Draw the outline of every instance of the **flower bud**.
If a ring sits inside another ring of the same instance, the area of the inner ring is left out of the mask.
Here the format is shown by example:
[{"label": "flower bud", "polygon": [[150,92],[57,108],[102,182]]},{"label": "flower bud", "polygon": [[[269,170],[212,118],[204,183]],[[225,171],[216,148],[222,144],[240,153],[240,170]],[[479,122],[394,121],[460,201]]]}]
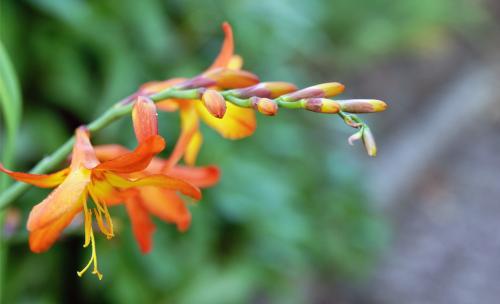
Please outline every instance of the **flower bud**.
[{"label": "flower bud", "polygon": [[273,116],[277,114],[278,110],[278,106],[276,102],[272,100],[267,98],[252,97],[250,98],[252,105],[252,107],[257,110],[261,113],[268,116]]},{"label": "flower bud", "polygon": [[352,146],[354,145],[354,142],[359,140],[362,139],[363,134],[363,130],[362,128],[355,133],[351,135],[348,139],[348,143]]},{"label": "flower bud", "polygon": [[158,121],[156,107],[153,101],[149,97],[143,96],[138,96],[136,101],[133,107],[132,114],[133,125],[136,136],[139,143],[143,142],[150,137],[158,134]]},{"label": "flower bud", "polygon": [[334,101],[329,99],[321,98],[310,98],[304,100],[304,105],[305,109],[311,111],[315,112],[322,113],[334,114],[339,112],[340,108],[340,106]]},{"label": "flower bud", "polygon": [[224,68],[220,68],[205,72],[201,77],[214,81],[216,86],[225,89],[229,89],[246,87],[254,85],[259,83],[259,78],[255,75],[247,71],[241,70],[236,70]]},{"label": "flower bud", "polygon": [[325,83],[316,85],[302,89],[293,93],[282,96],[281,98],[285,101],[291,102],[307,98],[323,98],[332,97],[342,93],[345,87],[341,84],[336,82],[329,83]]},{"label": "flower bud", "polygon": [[340,105],[342,111],[352,113],[367,113],[380,112],[386,110],[387,106],[385,102],[379,100],[369,99],[352,99],[350,100],[341,100],[337,101]]},{"label": "flower bud", "polygon": [[203,93],[202,98],[203,103],[206,108],[214,117],[218,118],[222,118],[224,115],[226,111],[226,102],[224,98],[218,91],[212,89],[208,89]]},{"label": "flower bud", "polygon": [[290,83],[284,82],[263,82],[256,85],[231,91],[231,95],[240,98],[246,99],[254,96],[258,97],[267,98],[275,98],[280,96],[297,90],[296,86]]},{"label": "flower bud", "polygon": [[362,139],[367,152],[369,156],[375,157],[377,153],[377,149],[374,137],[369,127],[365,125],[363,129]]}]

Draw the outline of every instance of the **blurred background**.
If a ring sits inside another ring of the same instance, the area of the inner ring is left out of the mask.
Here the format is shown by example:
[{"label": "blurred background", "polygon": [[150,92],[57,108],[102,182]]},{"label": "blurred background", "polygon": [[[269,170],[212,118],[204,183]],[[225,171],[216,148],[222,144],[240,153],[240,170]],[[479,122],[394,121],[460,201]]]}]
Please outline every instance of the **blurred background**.
[{"label": "blurred background", "polygon": [[[190,207],[194,219],[190,231],[179,234],[174,226],[158,222],[153,251],[144,257],[139,251],[122,208],[112,209],[119,236],[108,242],[99,236],[97,247],[103,281],[89,274],[80,279],[75,274],[88,260],[90,251],[82,248],[83,240],[80,227],[74,227],[48,252],[40,255],[29,252],[24,224],[32,204],[41,200],[48,192],[32,189],[7,211],[3,248],[8,254],[2,298],[5,303],[453,303],[496,303],[500,297],[500,185],[500,119],[499,2],[494,0],[335,0],[302,1],[296,0],[154,1],[0,0],[0,38],[11,57],[22,88],[23,112],[21,132],[17,143],[15,169],[26,170],[65,141],[75,127],[90,120],[147,81],[197,74],[208,66],[217,53],[223,37],[220,24],[227,20],[233,25],[237,52],[244,57],[245,67],[265,80],[291,81],[302,87],[335,80],[346,84],[346,97],[383,99],[391,105],[387,112],[366,117],[378,141],[379,157],[370,160],[359,144],[352,148],[345,141],[352,131],[338,117],[282,110],[276,118],[259,116],[256,135],[240,141],[226,141],[212,130],[204,127],[205,141],[198,164],[218,164],[223,172],[220,184],[204,192],[204,200]],[[124,119],[94,137],[94,143],[120,142],[132,148],[134,141],[130,119]],[[178,134],[179,119],[176,114],[161,114],[161,130],[171,148]]]}]

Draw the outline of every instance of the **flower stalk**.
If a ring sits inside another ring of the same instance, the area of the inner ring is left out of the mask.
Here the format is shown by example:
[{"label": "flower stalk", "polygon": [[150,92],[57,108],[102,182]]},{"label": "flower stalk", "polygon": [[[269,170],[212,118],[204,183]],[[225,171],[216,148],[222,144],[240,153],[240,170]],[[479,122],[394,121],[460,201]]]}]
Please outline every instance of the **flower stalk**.
[{"label": "flower stalk", "polygon": [[[93,121],[87,124],[88,131],[92,133],[99,131],[118,119],[131,113],[133,105],[133,101],[137,96],[132,95],[131,98],[127,98],[117,103]],[[42,159],[29,173],[42,174],[54,170],[66,157],[70,153],[74,143],[74,137],[70,137],[59,149]],[[185,89],[177,87],[171,87],[152,95],[148,96],[152,101],[157,102],[167,99],[178,99],[199,100],[206,90],[205,87]],[[16,182],[0,194],[0,209],[3,209],[29,189],[30,185],[20,182]],[[287,98],[284,94],[285,98],[279,97],[271,99],[279,108],[294,109],[301,109],[310,110],[310,99],[306,98],[293,101],[286,101]],[[256,107],[252,101],[252,97],[244,99],[234,96],[234,90],[228,90],[220,92],[224,99],[238,107],[249,108]],[[350,114],[339,110],[338,113],[345,122],[350,126],[356,128],[360,128],[366,124],[359,119],[356,115]],[[339,109],[346,101],[338,101]],[[335,103],[336,101],[327,99],[328,102]],[[334,111],[326,111],[323,113],[334,113]],[[376,109],[386,109],[380,106]],[[319,110],[315,112],[321,112],[321,107]],[[380,100],[376,103],[382,103]]]}]

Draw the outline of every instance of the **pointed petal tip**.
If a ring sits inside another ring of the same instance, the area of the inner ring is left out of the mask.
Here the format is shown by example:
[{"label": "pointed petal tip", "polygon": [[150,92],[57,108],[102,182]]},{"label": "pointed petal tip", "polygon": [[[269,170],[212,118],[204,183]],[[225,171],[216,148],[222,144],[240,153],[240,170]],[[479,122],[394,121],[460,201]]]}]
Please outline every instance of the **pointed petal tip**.
[{"label": "pointed petal tip", "polygon": [[179,232],[184,233],[188,231],[190,227],[191,223],[191,214],[189,213],[187,213],[185,217],[179,220],[177,220],[177,228]]},{"label": "pointed petal tip", "polygon": [[221,25],[224,32],[225,37],[220,51],[218,55],[212,64],[208,69],[209,70],[220,67],[227,67],[233,54],[234,50],[234,44],[232,28],[229,23],[225,22]]},{"label": "pointed petal tip", "polygon": [[224,21],[221,26],[222,30],[227,34],[228,31],[232,31],[232,27],[229,22],[225,21]]}]

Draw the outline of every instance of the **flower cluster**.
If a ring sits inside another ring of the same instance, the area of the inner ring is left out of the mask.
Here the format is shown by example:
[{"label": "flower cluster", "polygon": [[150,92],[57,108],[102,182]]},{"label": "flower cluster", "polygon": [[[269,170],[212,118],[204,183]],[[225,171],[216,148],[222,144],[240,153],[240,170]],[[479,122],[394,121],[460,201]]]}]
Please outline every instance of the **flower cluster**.
[{"label": "flower cluster", "polygon": [[[9,171],[0,164],[0,170],[18,181],[45,188],[55,188],[42,202],[34,206],[28,218],[29,244],[32,251],[39,253],[49,249],[75,217],[82,216],[85,234],[84,247],[91,246],[91,256],[87,265],[76,274],[80,276],[92,267],[92,273],[102,278],[98,268],[94,230],[98,230],[108,239],[114,237],[113,221],[108,208],[121,204],[126,207],[140,250],[146,254],[152,247],[152,234],[155,229],[151,215],[173,224],[181,231],[189,229],[191,216],[185,200],[196,201],[201,199],[201,188],[210,187],[218,182],[220,174],[216,166],[195,167],[196,159],[203,141],[199,126],[201,120],[226,138],[235,139],[247,137],[255,131],[256,125],[255,111],[270,116],[276,115],[280,108],[299,109],[328,114],[337,114],[350,126],[359,130],[348,139],[350,144],[361,138],[370,156],[376,155],[376,146],[370,129],[354,114],[384,111],[387,105],[382,101],[369,99],[337,100],[330,99],[343,92],[345,86],[336,82],[324,83],[299,90],[294,84],[283,82],[262,82],[252,73],[241,69],[243,60],[234,51],[232,29],[226,22],[223,26],[225,37],[221,51],[212,65],[204,72],[193,78],[179,78],[147,83],[140,87],[138,91],[115,105],[115,110],[125,113],[130,109],[138,147],[131,151],[119,145],[91,146],[90,134],[95,124],[80,127],[76,130],[70,164],[66,168],[51,174],[35,174]],[[158,131],[157,110],[172,112],[179,111],[181,120],[181,133],[168,159],[157,157],[167,144]],[[179,165],[182,158],[186,165]]]}]

